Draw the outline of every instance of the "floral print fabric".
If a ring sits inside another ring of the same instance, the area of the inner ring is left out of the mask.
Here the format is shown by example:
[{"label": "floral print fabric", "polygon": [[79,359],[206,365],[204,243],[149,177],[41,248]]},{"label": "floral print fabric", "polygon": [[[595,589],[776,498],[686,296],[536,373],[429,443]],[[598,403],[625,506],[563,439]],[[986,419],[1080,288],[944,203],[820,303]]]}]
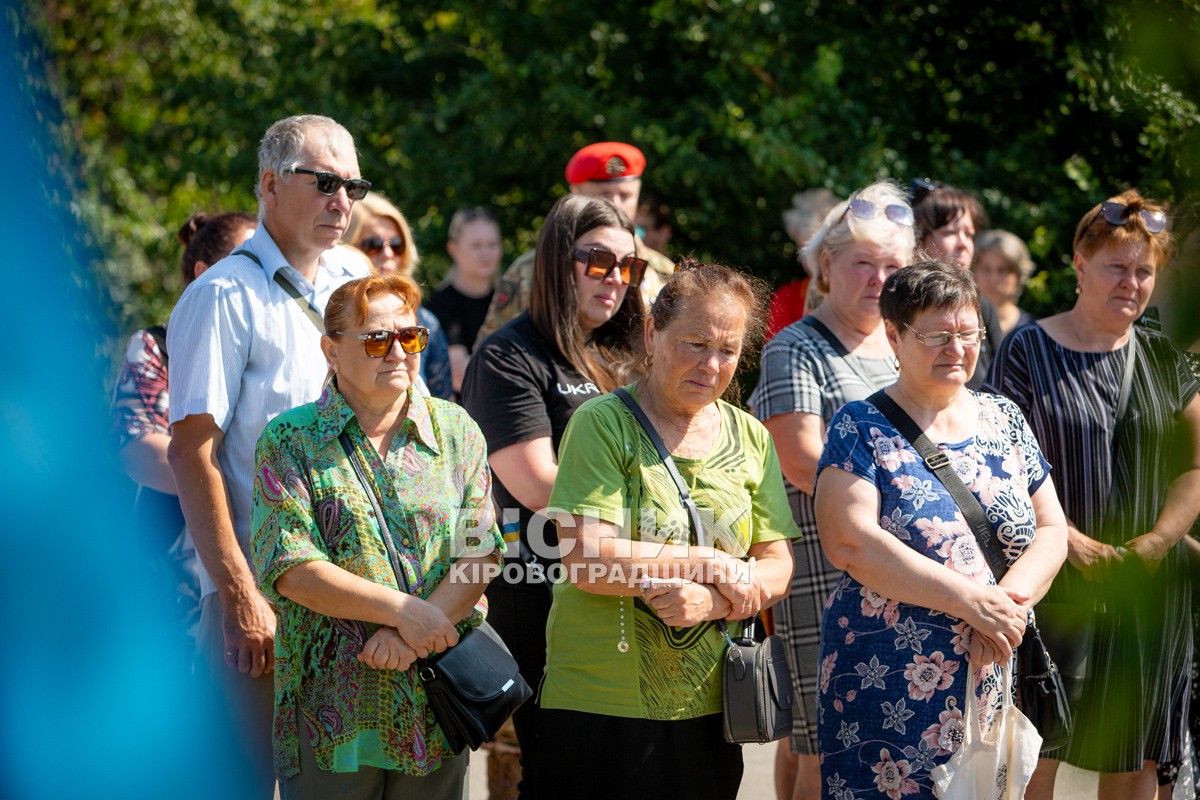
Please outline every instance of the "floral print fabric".
[{"label": "floral print fabric", "polygon": [[[972,630],[962,620],[922,607],[890,600],[844,573],[826,601],[821,630],[819,697],[819,733],[823,796],[838,799],[934,797],[929,771],[947,760],[961,746],[968,668],[966,652]],[[817,474],[827,466],[846,470],[872,483],[880,494],[880,526],[916,551],[982,584],[996,583],[990,567],[954,500],[909,444],[870,402],[853,402],[840,409],[831,424]],[[952,461],[957,474],[980,501],[996,530],[1010,564],[1032,543],[1036,526],[1030,497],[1044,481],[1050,469],[1015,403],[1000,397],[974,393],[980,407],[978,433],[967,441],[937,445]],[[979,671],[978,696],[983,728],[1000,709],[999,672],[988,667]]]},{"label": "floral print fabric", "polygon": [[129,341],[122,367],[114,388],[111,404],[111,428],[118,448],[151,433],[170,433],[167,416],[168,400],[168,380],[165,360],[158,343],[148,330],[141,330],[134,334]]}]

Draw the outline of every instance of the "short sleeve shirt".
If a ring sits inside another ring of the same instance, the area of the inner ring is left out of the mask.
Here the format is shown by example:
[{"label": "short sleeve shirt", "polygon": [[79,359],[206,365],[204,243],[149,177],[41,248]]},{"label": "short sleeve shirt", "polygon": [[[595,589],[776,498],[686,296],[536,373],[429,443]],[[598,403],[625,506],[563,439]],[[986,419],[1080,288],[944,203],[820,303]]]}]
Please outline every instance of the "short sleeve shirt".
[{"label": "short sleeve shirt", "polygon": [[114,388],[112,402],[112,432],[119,448],[152,433],[169,434],[168,411],[168,382],[166,360],[155,338],[145,329],[134,334],[128,343],[124,360]]},{"label": "short sleeve shirt", "polygon": [[[490,476],[482,434],[459,406],[410,391],[409,412],[384,459],[376,452],[340,393],[331,384],[318,400],[278,416],[264,431],[257,448],[252,545],[253,563],[261,590],[275,604],[277,615],[274,737],[276,773],[283,780],[299,771],[298,736],[307,735],[318,764],[322,770],[353,771],[366,765],[420,775],[433,771],[450,751],[431,712],[415,666],[403,672],[370,668],[356,658],[379,625],[321,615],[277,593],[276,581],[291,568],[312,561],[327,561],[353,574],[392,589],[399,588],[371,503],[338,439],[346,431],[379,499],[413,595],[425,598],[444,580],[457,558],[503,550],[490,500]],[[464,623],[477,626],[487,606],[482,599]]]},{"label": "short sleeve shirt", "polygon": [[[261,263],[236,253],[216,263],[187,287],[172,313],[167,335],[171,362],[171,424],[193,415],[210,414],[225,435],[217,455],[228,488],[234,529],[244,552],[248,557],[255,446],[265,424],[286,410],[317,400],[327,375],[327,365],[320,348],[320,332],[298,305],[272,278],[279,271],[322,314],[331,292],[351,279],[365,276],[369,270],[362,260],[337,247],[324,253],[313,285],[288,263],[263,224],[239,249],[250,250]],[[216,588],[202,569],[202,593],[209,594]]]},{"label": "short sleeve shirt", "polygon": [[[693,718],[721,711],[721,664],[727,643],[714,623],[708,622],[686,629],[667,627],[641,599],[592,594],[564,581],[556,584],[547,630],[547,664],[540,705],[624,717],[664,720]],[[559,470],[551,498],[551,508],[620,525],[633,540],[696,545],[677,489],[650,440],[623,402],[613,394],[587,402],[573,417],[559,452]],[[741,556],[754,544],[797,537],[771,437],[755,418],[720,401],[721,430],[710,452],[702,458],[673,458],[702,514],[709,540],[724,551]],[[624,622],[627,632],[629,652],[617,650]]]},{"label": "short sleeve shirt", "polygon": [[[879,775],[888,773],[887,761],[906,765],[894,795],[931,796],[929,770],[946,761],[960,745],[968,681],[969,627],[965,621],[936,610],[882,596],[846,572],[827,598],[821,622],[818,697],[821,769],[848,786],[840,796],[870,797],[880,788]],[[978,584],[995,584],[995,575],[956,502],[911,445],[869,401],[848,403],[832,419],[818,470],[817,493],[829,491],[821,471],[828,467],[844,470],[868,482],[878,493],[878,525],[900,544]],[[1005,398],[975,392],[979,408],[976,432],[967,440],[934,444],[950,461],[959,478],[982,505],[1010,566],[1035,541],[1037,524],[1031,498],[1046,480],[1050,468],[1016,404]],[[1001,702],[998,670],[990,665],[981,670],[976,687],[982,709],[998,712]]]},{"label": "short sleeve shirt", "polygon": [[[548,436],[556,451],[572,414],[587,400],[601,394],[598,387],[579,373],[561,353],[553,342],[538,333],[527,311],[488,338],[470,360],[464,377],[462,396],[463,405],[481,427],[491,453],[509,446]],[[546,518],[521,505],[498,477],[494,482],[494,495],[501,512],[501,523],[506,542],[522,544],[508,548],[508,557],[550,563],[556,560],[549,547],[541,544],[547,537],[553,546],[554,540]],[[537,536],[532,548],[527,538],[531,525],[548,536]]]}]

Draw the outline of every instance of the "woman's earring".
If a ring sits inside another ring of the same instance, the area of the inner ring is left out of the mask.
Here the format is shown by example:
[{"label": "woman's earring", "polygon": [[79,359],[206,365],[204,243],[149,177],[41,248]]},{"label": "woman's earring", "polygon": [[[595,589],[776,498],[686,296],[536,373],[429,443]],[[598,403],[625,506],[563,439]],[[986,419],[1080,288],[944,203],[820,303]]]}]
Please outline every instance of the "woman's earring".
[{"label": "woman's earring", "polygon": [[648,373],[652,366],[652,354],[647,354],[643,360],[642,365],[644,370]]}]

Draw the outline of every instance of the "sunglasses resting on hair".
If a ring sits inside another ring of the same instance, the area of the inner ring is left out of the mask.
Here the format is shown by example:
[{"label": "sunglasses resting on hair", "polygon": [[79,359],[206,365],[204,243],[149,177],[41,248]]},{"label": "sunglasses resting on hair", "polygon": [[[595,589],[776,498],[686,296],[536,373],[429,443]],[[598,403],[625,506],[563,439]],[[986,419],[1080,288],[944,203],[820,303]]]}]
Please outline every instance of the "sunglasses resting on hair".
[{"label": "sunglasses resting on hair", "polygon": [[[845,219],[847,214],[851,213],[859,219],[869,220],[878,216],[881,210],[877,204],[864,198],[851,198],[838,221],[838,225]],[[887,219],[896,224],[909,227],[914,226],[914,216],[910,206],[898,204],[889,204],[881,209]]]},{"label": "sunglasses resting on hair", "polygon": [[[1101,216],[1111,225],[1118,227],[1124,227],[1131,216],[1131,212],[1127,205],[1111,201],[1104,201],[1092,221]],[[1159,211],[1152,211],[1143,209],[1137,212],[1144,224],[1147,231],[1152,234],[1158,234],[1165,229],[1167,221],[1166,213]]]},{"label": "sunglasses resting on hair", "polygon": [[410,354],[420,353],[427,347],[429,335],[429,329],[421,326],[405,327],[397,331],[387,330],[380,330],[357,334],[340,331],[332,333],[335,336],[340,335],[358,339],[363,342],[365,354],[371,358],[382,358],[390,352],[394,341],[398,340],[403,351]]},{"label": "sunglasses resting on hair", "polygon": [[915,178],[910,181],[909,190],[910,195],[916,195],[918,192],[925,193],[931,192],[944,187],[945,184],[927,177]]}]

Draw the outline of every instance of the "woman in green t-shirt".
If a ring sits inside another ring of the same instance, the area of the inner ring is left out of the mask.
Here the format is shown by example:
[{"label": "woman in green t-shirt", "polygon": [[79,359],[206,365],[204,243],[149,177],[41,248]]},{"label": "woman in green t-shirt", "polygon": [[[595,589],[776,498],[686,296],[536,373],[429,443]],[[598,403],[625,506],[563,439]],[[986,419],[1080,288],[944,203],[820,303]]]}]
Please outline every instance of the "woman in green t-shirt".
[{"label": "woman in green t-shirt", "polygon": [[721,399],[729,390],[742,354],[762,338],[766,289],[760,282],[726,267],[685,261],[660,293],[645,324],[646,377],[627,387],[658,431],[703,515],[704,532],[692,532],[676,486],[647,435],[619,397],[609,394],[587,401],[572,417],[559,450],[559,469],[549,504],[557,516],[562,561],[547,630],[547,664],[540,699],[542,717],[535,746],[538,796],[613,797],[619,793],[699,799],[735,798],[742,773],[741,748],[723,741],[721,665],[726,643],[715,622],[745,620],[786,594],[793,567],[790,538],[797,536],[771,437],[756,419]]}]

